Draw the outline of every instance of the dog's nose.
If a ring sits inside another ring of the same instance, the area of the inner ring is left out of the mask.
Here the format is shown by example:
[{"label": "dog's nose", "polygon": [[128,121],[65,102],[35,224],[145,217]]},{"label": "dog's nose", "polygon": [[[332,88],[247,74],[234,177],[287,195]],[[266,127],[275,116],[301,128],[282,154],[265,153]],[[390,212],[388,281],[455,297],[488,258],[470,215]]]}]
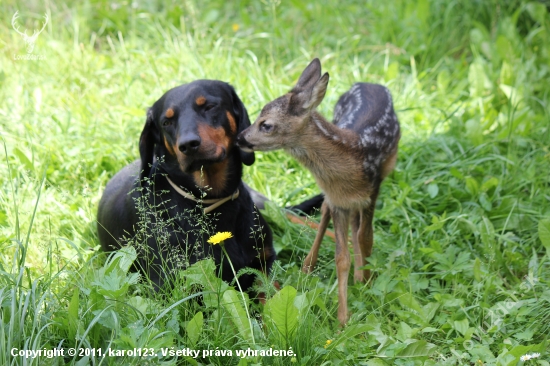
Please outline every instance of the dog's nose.
[{"label": "dog's nose", "polygon": [[198,151],[199,147],[200,147],[201,141],[200,137],[195,135],[191,135],[193,136],[188,136],[180,141],[178,145],[178,149],[183,153],[187,155],[193,154]]}]

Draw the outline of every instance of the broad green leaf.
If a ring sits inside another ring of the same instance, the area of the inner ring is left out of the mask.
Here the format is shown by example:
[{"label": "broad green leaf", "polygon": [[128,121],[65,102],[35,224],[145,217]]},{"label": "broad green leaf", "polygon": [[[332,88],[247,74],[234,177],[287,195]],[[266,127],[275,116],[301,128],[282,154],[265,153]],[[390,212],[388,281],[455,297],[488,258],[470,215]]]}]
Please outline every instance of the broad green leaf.
[{"label": "broad green leaf", "polygon": [[436,346],[424,340],[420,340],[413,343],[408,344],[402,351],[398,353],[398,357],[403,358],[423,357],[429,356],[436,350]]},{"label": "broad green leaf", "polygon": [[230,286],[214,274],[216,269],[216,267],[212,259],[206,259],[195,263],[185,270],[180,273],[185,279],[188,285],[199,285],[203,287],[205,291],[212,291],[203,296],[204,303],[206,307],[217,307],[219,294],[224,293]]},{"label": "broad green leaf", "polygon": [[436,183],[432,183],[428,185],[427,190],[430,197],[431,198],[435,198],[437,195],[439,191],[439,188],[437,184]]},{"label": "broad green leaf", "polygon": [[400,322],[396,336],[397,339],[403,342],[404,342],[412,338],[413,332],[412,328],[407,324],[403,322]]},{"label": "broad green leaf", "polygon": [[515,107],[523,100],[522,96],[517,89],[511,86],[504,84],[500,84],[499,86],[510,102],[513,107]]},{"label": "broad green leaf", "polygon": [[430,321],[435,315],[437,311],[439,308],[440,304],[436,302],[432,302],[425,304],[422,308],[422,310],[423,318],[426,323]]},{"label": "broad green leaf", "polygon": [[203,313],[199,311],[195,315],[187,324],[186,329],[186,333],[190,343],[190,346],[193,347],[196,345],[203,328]]},{"label": "broad green leaf", "polygon": [[182,272],[183,277],[185,278],[188,284],[198,284],[203,286],[207,289],[213,291],[217,290],[217,287],[213,286],[211,280],[215,275],[215,265],[213,259],[206,259],[204,260],[198,261]]},{"label": "broad green leaf", "polygon": [[96,289],[98,293],[104,296],[112,298],[117,298],[127,293],[129,286],[137,283],[140,277],[140,273],[132,273],[127,276],[119,269],[118,270],[114,270],[107,274],[101,276],[91,283],[93,285],[97,287]]},{"label": "broad green leaf", "polygon": [[223,306],[226,311],[230,314],[232,323],[234,324],[243,338],[250,343],[254,343],[254,340],[251,327],[250,322],[245,309],[243,306],[241,297],[236,290],[230,288],[224,292],[221,301]]},{"label": "broad green leaf", "polygon": [[131,297],[128,301],[128,304],[132,306],[137,309],[140,313],[144,314],[144,315],[148,313],[149,308],[149,304],[152,300],[148,298],[144,298],[140,296],[133,296],[135,297]]},{"label": "broad green leaf", "polygon": [[469,322],[467,318],[464,318],[464,319],[457,321],[453,321],[453,328],[458,331],[461,335],[464,335],[468,329],[469,327]]},{"label": "broad green leaf", "polygon": [[498,178],[492,177],[482,183],[480,190],[483,192],[486,192],[491,189],[498,186],[499,182]]},{"label": "broad green leaf", "polygon": [[105,266],[105,274],[109,274],[113,270],[119,269],[126,274],[129,270],[132,264],[137,258],[137,254],[136,249],[132,246],[126,246],[112,254]]},{"label": "broad green leaf", "polygon": [[354,324],[345,328],[335,341],[331,344],[331,348],[333,348],[342,343],[343,343],[349,339],[355,338],[359,334],[375,330],[375,325],[368,323],[363,324]]},{"label": "broad green leaf", "polygon": [[301,312],[308,308],[309,304],[309,299],[308,301],[307,293],[303,293],[301,294],[296,296],[295,301],[294,299],[294,304],[299,310]]},{"label": "broad green leaf", "polygon": [[486,193],[482,192],[479,196],[479,202],[482,207],[486,212],[490,212],[492,209],[492,203],[488,197]]},{"label": "broad green leaf", "polygon": [[474,196],[478,196],[477,195],[479,191],[479,185],[475,178],[471,177],[466,177],[465,180],[466,188],[468,192]]},{"label": "broad green leaf", "polygon": [[406,293],[401,296],[399,296],[398,300],[401,304],[403,306],[406,308],[411,309],[422,315],[423,314],[423,310],[422,308],[414,297],[411,293]]},{"label": "broad green leaf", "polygon": [[290,340],[298,324],[299,311],[294,302],[297,295],[297,290],[291,286],[285,286],[284,288],[267,301],[264,310],[266,317],[275,327],[285,340]]}]

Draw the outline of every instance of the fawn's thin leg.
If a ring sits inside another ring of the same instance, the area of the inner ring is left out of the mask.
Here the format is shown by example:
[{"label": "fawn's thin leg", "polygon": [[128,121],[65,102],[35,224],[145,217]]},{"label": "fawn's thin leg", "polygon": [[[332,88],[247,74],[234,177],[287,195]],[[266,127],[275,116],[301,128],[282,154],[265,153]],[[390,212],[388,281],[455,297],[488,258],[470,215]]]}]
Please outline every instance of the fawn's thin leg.
[{"label": "fawn's thin leg", "polygon": [[354,250],[359,249],[360,257],[358,261],[357,254],[355,254],[355,265],[354,278],[355,282],[362,282],[370,278],[370,270],[367,269],[361,270],[358,269],[366,264],[366,258],[371,256],[373,244],[373,219],[378,192],[377,190],[371,195],[371,200],[368,206],[359,212],[360,219],[357,227],[357,231],[354,230],[354,235],[357,239],[357,247],[354,241]]},{"label": "fawn's thin leg", "polygon": [[316,235],[314,242],[309,252],[304,261],[302,269],[303,273],[311,273],[315,266],[317,261],[318,256],[318,252],[323,238],[331,217],[330,210],[326,202],[323,202],[321,209],[321,218]]},{"label": "fawn's thin leg", "polygon": [[354,283],[363,282],[369,276],[365,272],[365,270],[359,269],[364,266],[366,262],[365,259],[365,254],[361,244],[365,241],[365,220],[362,220],[362,210],[352,212],[351,217],[352,238],[354,253]]},{"label": "fawn's thin leg", "polygon": [[338,281],[338,319],[341,325],[343,325],[347,322],[348,318],[347,295],[348,279],[350,267],[350,254],[347,245],[348,241],[349,211],[337,208],[331,208],[331,213],[333,220],[336,238],[336,250],[335,257]]}]

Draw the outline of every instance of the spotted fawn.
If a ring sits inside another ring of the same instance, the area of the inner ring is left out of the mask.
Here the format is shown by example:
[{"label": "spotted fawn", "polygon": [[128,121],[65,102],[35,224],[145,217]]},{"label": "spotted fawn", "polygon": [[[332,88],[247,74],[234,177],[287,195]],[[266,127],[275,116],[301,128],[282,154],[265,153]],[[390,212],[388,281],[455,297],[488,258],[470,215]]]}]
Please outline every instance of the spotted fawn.
[{"label": "spotted fawn", "polygon": [[334,122],[330,123],[315,110],[325,96],[329,77],[328,73],[321,75],[321,62],[316,58],[308,65],[291,91],[265,105],[256,121],[238,136],[237,143],[244,151],[268,151],[282,148],[312,172],[325,197],[321,210],[322,214],[316,238],[303,266],[303,271],[308,273],[315,267],[321,242],[331,217],[333,221],[336,239],[336,252],[335,257],[338,281],[338,319],[342,325],[348,321],[347,288],[350,265],[350,254],[347,247],[349,223],[351,223],[355,265],[354,280],[363,282],[370,277],[370,270],[362,269],[371,253],[373,242],[373,228],[372,224],[376,201],[382,181],[393,170],[396,163],[400,130],[389,90],[381,85],[366,83],[357,83],[339,98],[334,110]]}]

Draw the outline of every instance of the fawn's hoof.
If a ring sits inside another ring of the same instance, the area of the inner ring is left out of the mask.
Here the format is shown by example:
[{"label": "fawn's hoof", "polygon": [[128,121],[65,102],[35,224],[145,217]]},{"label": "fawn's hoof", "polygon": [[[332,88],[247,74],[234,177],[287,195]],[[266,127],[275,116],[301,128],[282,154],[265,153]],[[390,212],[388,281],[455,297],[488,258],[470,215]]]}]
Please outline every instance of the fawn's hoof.
[{"label": "fawn's hoof", "polygon": [[339,309],[338,312],[338,320],[340,324],[340,327],[344,327],[347,322],[349,318],[348,314],[347,309],[345,311],[341,311],[341,309]]}]

